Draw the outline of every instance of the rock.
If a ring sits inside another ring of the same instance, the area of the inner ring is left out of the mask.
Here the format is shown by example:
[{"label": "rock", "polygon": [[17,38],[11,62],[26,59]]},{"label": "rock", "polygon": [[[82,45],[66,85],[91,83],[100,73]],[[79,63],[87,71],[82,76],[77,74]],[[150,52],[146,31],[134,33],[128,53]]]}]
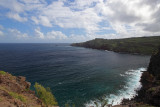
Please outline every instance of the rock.
[{"label": "rock", "polygon": [[158,77],[159,76],[160,78],[160,47],[159,50],[152,55],[150,61],[148,69],[148,72],[154,76]]},{"label": "rock", "polygon": [[43,107],[42,102],[39,98],[36,97],[35,92],[29,89],[31,85],[31,83],[27,82],[25,77],[20,76],[16,77],[17,76],[12,76],[11,74],[7,73],[5,75],[1,75],[0,73],[0,107]]},{"label": "rock", "polygon": [[26,78],[22,76],[18,76],[16,79],[18,80],[16,81],[23,82],[27,79]]},{"label": "rock", "polygon": [[137,101],[137,102],[141,102],[155,106],[160,107],[160,47],[159,50],[152,55],[150,61],[148,68],[146,72],[143,72],[142,76],[141,77],[142,88],[138,91],[138,96],[133,99]]}]

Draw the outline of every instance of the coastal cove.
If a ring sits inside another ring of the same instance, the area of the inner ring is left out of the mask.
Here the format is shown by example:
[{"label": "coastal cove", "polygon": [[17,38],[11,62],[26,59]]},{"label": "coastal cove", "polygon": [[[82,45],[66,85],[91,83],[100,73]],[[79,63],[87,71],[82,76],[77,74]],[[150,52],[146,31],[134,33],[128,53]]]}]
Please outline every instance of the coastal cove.
[{"label": "coastal cove", "polygon": [[[100,98],[104,97],[109,100],[109,104],[114,100],[114,105],[120,103],[121,99],[126,98],[130,98],[136,95],[135,89],[140,88],[140,83],[139,81],[142,73],[139,71],[145,71],[149,63],[150,56],[144,55],[137,55],[123,54],[117,53],[110,51],[104,51],[92,49],[89,49],[81,47],[73,47],[68,44],[0,44],[0,70],[3,70],[17,76],[21,75],[26,77],[28,81],[33,85],[36,81],[46,87],[50,87],[58,102],[60,107],[67,103],[74,104],[78,107],[93,105],[93,102]],[[33,86],[30,87],[33,89]]]}]

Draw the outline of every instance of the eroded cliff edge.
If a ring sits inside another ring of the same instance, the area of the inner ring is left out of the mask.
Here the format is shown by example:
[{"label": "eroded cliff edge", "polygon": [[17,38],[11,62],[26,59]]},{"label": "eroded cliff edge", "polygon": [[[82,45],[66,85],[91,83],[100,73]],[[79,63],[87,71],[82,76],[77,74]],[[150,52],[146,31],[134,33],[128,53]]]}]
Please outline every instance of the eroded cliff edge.
[{"label": "eroded cliff edge", "polygon": [[31,84],[29,82],[25,81],[26,79],[25,77],[19,76],[15,77],[17,76],[12,76],[12,75],[6,72],[2,71],[0,71],[0,107],[42,107],[43,105],[42,106],[42,101],[36,97],[35,92],[30,90],[30,88],[29,90]]},{"label": "eroded cliff edge", "polygon": [[142,102],[153,105],[154,106],[160,107],[160,47],[151,57],[150,62],[148,68],[146,72],[143,72],[141,79],[142,87],[138,92],[138,96],[134,99],[138,102]]}]

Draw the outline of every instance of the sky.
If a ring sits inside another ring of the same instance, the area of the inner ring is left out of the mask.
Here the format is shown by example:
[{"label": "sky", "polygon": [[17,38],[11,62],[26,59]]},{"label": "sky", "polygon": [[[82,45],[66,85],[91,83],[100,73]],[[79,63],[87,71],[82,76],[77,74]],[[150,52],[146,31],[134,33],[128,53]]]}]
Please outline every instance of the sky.
[{"label": "sky", "polygon": [[113,39],[134,37],[151,36],[160,36],[160,0],[0,0],[0,43],[69,43],[82,42],[93,39],[98,38]]}]

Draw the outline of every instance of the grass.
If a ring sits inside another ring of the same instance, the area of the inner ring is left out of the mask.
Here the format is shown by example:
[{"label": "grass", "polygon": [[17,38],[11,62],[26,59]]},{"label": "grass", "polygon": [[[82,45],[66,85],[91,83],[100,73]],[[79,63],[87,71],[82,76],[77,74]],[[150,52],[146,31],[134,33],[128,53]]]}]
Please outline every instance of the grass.
[{"label": "grass", "polygon": [[8,92],[10,96],[11,95],[13,98],[18,99],[25,103],[27,101],[25,96],[22,95],[14,92]]},{"label": "grass", "polygon": [[2,75],[5,75],[7,73],[3,71],[0,71],[1,76]]},{"label": "grass", "polygon": [[0,98],[0,102],[3,101],[3,98]]},{"label": "grass", "polygon": [[20,100],[25,103],[27,100],[27,98],[23,95],[10,91],[8,91],[4,86],[3,88],[1,85],[0,90],[2,90],[6,92],[11,96],[16,99]]}]

